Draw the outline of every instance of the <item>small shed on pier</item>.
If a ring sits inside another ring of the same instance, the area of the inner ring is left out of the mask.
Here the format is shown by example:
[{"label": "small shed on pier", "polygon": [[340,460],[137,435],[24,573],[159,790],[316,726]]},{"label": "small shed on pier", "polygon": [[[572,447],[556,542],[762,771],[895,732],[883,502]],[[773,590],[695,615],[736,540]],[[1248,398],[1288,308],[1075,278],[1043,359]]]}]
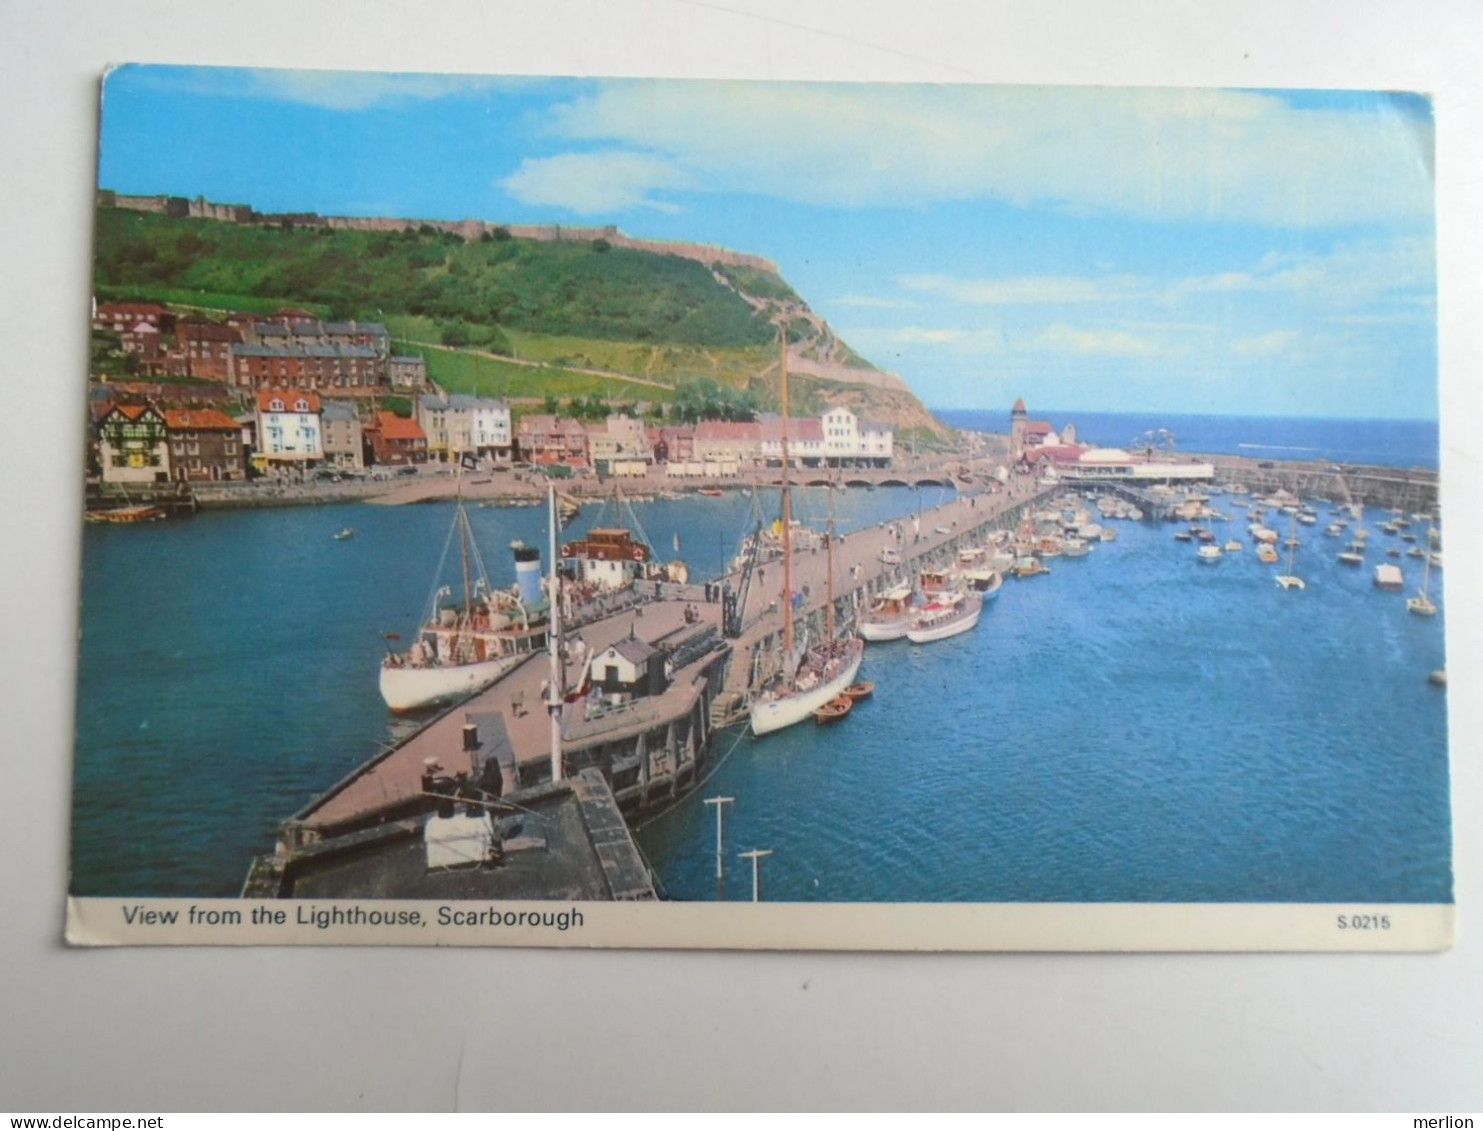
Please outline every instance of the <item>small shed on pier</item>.
[{"label": "small shed on pier", "polygon": [[592,658],[589,667],[592,684],[605,695],[624,694],[639,697],[663,694],[667,687],[665,668],[666,653],[632,635],[614,643]]}]

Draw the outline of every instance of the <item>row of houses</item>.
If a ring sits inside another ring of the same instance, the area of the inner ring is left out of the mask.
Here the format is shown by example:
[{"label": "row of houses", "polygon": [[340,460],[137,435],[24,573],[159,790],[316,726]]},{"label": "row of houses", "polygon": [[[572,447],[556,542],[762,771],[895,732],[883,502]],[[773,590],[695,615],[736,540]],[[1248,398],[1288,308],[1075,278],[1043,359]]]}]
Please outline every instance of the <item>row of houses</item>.
[{"label": "row of houses", "polygon": [[[703,421],[693,427],[648,427],[633,417],[616,413],[593,425],[547,413],[525,416],[515,427],[506,401],[462,394],[416,397],[411,419],[386,411],[363,412],[357,401],[324,399],[316,390],[269,387],[255,392],[252,411],[235,416],[208,402],[160,408],[150,396],[101,400],[94,407],[96,471],[106,483],[233,480],[278,468],[360,470],[372,465],[399,466],[472,457],[589,469],[603,476],[645,475],[660,464],[672,475],[733,475],[749,469],[782,465],[782,419],[770,416],[754,422]],[[788,457],[793,466],[884,466],[892,456],[892,435],[886,426],[860,421],[847,409],[834,408],[821,419],[791,420],[788,431]]]},{"label": "row of houses", "polygon": [[[722,465],[739,470],[781,466],[783,455],[783,424],[779,416],[765,416],[753,422],[703,421],[692,427],[645,428],[640,422],[625,416],[610,416],[603,422],[589,426],[573,419],[545,414],[522,417],[514,439],[520,456],[535,463],[593,467],[601,474],[641,474],[636,465],[665,464],[673,471],[676,465]],[[894,453],[893,434],[889,426],[857,417],[848,408],[834,407],[820,419],[790,419],[787,442],[789,463],[796,466],[889,466]]]},{"label": "row of houses", "polygon": [[245,392],[269,388],[295,389],[351,397],[392,389],[418,391],[427,386],[426,362],[422,357],[392,355],[390,334],[381,322],[323,321],[309,311],[290,307],[266,316],[231,312],[218,321],[199,315],[178,316],[159,303],[146,302],[110,302],[95,305],[93,329],[118,334],[121,350],[144,376],[207,379]]}]

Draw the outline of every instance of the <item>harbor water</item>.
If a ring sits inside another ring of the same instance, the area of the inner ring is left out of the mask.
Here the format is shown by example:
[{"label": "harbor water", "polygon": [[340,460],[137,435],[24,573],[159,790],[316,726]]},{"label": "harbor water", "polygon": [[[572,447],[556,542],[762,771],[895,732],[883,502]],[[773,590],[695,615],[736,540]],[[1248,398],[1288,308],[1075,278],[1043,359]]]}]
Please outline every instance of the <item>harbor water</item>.
[{"label": "harbor water", "polygon": [[[1082,560],[1053,559],[1051,575],[1006,584],[974,633],[931,645],[870,645],[863,671],[877,692],[835,727],[802,726],[759,740],[735,732],[720,736],[713,778],[670,810],[644,819],[637,837],[671,899],[715,899],[714,818],[702,797],[727,794],[728,898],[750,898],[750,876],[734,853],[762,847],[765,898],[801,901],[901,900],[1442,901],[1451,897],[1444,692],[1426,679],[1443,662],[1443,619],[1408,616],[1401,596],[1373,590],[1370,573],[1394,539],[1375,531],[1365,569],[1337,565],[1338,542],[1307,527],[1296,565],[1307,590],[1283,592],[1245,539],[1241,511],[1217,530],[1249,547],[1207,567],[1164,524],[1117,522],[1118,538]],[[456,583],[456,560],[439,580],[431,576],[450,525],[451,505],[355,506],[210,513],[142,528],[89,528],[86,533],[71,889],[78,895],[235,895],[251,856],[271,849],[278,823],[401,733],[375,691],[384,632],[412,633],[436,585]],[[750,496],[637,503],[633,509],[653,545],[670,558],[675,536],[695,578],[715,574],[749,527]],[[479,507],[469,511],[495,585],[514,580],[507,544],[518,537],[546,547],[543,509]],[[952,493],[930,488],[842,491],[836,511],[845,532],[934,505]],[[823,491],[798,491],[801,517],[822,525]],[[589,505],[568,533],[619,521]],[[1420,583],[1419,563],[1402,558],[1409,593]]]}]

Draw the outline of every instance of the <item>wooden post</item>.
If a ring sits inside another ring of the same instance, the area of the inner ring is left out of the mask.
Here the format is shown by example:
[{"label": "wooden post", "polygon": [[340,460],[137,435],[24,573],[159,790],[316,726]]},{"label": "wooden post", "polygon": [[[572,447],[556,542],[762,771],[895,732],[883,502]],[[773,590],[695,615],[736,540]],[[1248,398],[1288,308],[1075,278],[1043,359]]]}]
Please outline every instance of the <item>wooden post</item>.
[{"label": "wooden post", "polygon": [[740,853],[739,858],[751,858],[753,877],[752,902],[759,902],[761,897],[760,870],[760,858],[773,854],[773,850],[754,850],[747,852]]},{"label": "wooden post", "polygon": [[718,797],[704,799],[704,805],[716,805],[716,864],[717,900],[722,901],[725,897],[724,849],[724,805],[734,802],[735,798],[718,796]]}]

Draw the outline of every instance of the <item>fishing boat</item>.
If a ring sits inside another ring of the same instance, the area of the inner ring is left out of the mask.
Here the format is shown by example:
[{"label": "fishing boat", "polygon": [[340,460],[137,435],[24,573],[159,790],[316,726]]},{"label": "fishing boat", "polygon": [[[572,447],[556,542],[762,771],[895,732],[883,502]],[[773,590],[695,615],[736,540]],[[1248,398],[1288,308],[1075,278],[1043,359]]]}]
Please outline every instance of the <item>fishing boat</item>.
[{"label": "fishing boat", "polygon": [[953,590],[937,594],[915,616],[907,633],[908,640],[913,643],[922,644],[950,638],[967,632],[976,626],[981,616],[984,602],[979,594]]},{"label": "fishing boat", "polygon": [[1279,561],[1279,555],[1274,547],[1269,543],[1261,543],[1258,549],[1258,560],[1265,564],[1274,564]]},{"label": "fishing boat", "polygon": [[146,504],[131,504],[119,507],[89,510],[85,512],[85,522],[92,523],[130,524],[160,520],[168,516],[166,511],[159,507]]},{"label": "fishing boat", "polygon": [[909,627],[912,614],[912,587],[908,584],[901,584],[877,596],[858,626],[859,635],[869,642],[882,642],[904,638]]},{"label": "fishing boat", "polygon": [[1077,558],[1089,556],[1091,548],[1087,541],[1079,537],[1067,537],[1062,544],[1062,554],[1069,558]]},{"label": "fishing boat", "polygon": [[1276,575],[1275,579],[1278,586],[1285,590],[1305,590],[1305,584],[1304,580],[1296,575],[1294,569],[1295,552],[1300,542],[1293,534],[1295,527],[1295,522],[1290,524],[1290,535],[1286,542],[1288,553],[1286,573]]},{"label": "fishing boat", "polygon": [[1238,540],[1232,540],[1225,543],[1224,548],[1225,552],[1230,553],[1241,552],[1244,548],[1243,544]]},{"label": "fishing boat", "polygon": [[852,634],[842,640],[835,640],[833,486],[829,492],[831,515],[826,546],[828,553],[827,572],[826,633],[822,645],[814,650],[796,644],[794,637],[792,580],[791,497],[788,479],[788,376],[786,335],[780,326],[781,370],[781,483],[782,639],[778,670],[756,691],[749,709],[749,722],[754,735],[761,736],[799,723],[841,695],[855,681],[863,656],[863,640]]},{"label": "fishing boat", "polygon": [[[494,684],[546,644],[550,606],[543,591],[539,551],[521,542],[512,543],[518,584],[512,591],[492,591],[461,497],[434,581],[440,577],[454,538],[459,541],[463,586],[462,603],[444,604],[443,599],[453,596],[451,586],[436,587],[415,642],[404,651],[388,650],[380,668],[379,690],[388,707],[395,712],[418,710],[465,697]],[[399,634],[386,634],[389,642],[401,640]]]},{"label": "fishing boat", "polygon": [[704,497],[717,498],[724,496],[724,491],[717,488],[701,488],[697,490],[697,494]]},{"label": "fishing boat", "polygon": [[1438,608],[1430,599],[1428,593],[1431,562],[1428,558],[1425,565],[1422,585],[1417,595],[1407,599],[1406,605],[1408,612],[1423,616],[1432,616],[1436,614]]},{"label": "fishing boat", "polygon": [[852,700],[857,701],[872,697],[875,686],[874,681],[857,681],[846,688],[844,694]]}]

